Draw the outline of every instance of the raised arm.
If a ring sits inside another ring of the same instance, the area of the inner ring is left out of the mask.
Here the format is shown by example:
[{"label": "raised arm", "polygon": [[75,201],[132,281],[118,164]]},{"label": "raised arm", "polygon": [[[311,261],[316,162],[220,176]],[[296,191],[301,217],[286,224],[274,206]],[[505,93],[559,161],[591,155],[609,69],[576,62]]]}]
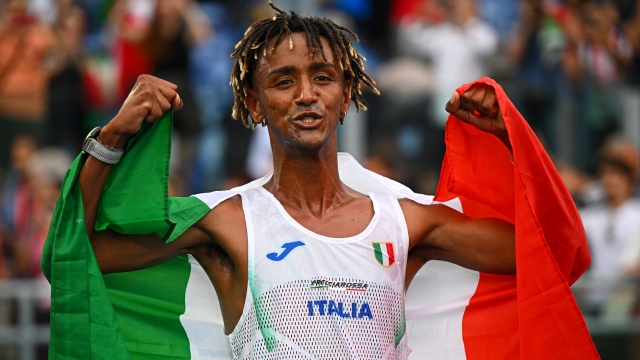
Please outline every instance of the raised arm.
[{"label": "raised arm", "polygon": [[[151,266],[178,254],[178,246],[182,241],[170,246],[165,246],[161,239],[155,234],[134,236],[128,235],[119,235],[113,232],[106,231],[98,233],[94,231],[97,211],[103,187],[112,166],[88,155],[86,161],[79,175],[79,179],[82,195],[87,235],[91,241],[99,264],[103,272],[126,271]],[[152,122],[160,118],[163,113],[171,109],[178,110],[182,107],[182,102],[177,92],[177,86],[164,80],[147,75],[141,75],[119,112],[100,132],[97,140],[103,144],[116,149],[123,149],[126,145],[129,138],[139,131],[144,122]]]},{"label": "raised arm", "polygon": [[[472,219],[443,205],[420,205],[407,200],[400,202],[407,222],[413,254],[422,254],[422,256],[413,256],[419,260],[418,266],[430,259],[445,260],[475,270],[492,273],[515,274],[515,230],[513,224],[497,219]],[[497,137],[512,152],[511,145],[506,127],[494,88],[485,84],[478,84],[471,87],[463,94],[453,93],[450,101],[446,104],[446,110],[463,121]]]},{"label": "raised arm", "polygon": [[206,242],[209,238],[199,227],[193,226],[178,238],[170,243],[165,243],[156,233],[141,235],[124,235],[110,230],[96,231],[90,241],[102,274],[138,270],[157,265],[178,255],[189,253],[196,245]]},{"label": "raised arm", "polygon": [[402,200],[400,203],[406,218],[409,233],[411,250],[410,254],[428,254],[420,257],[422,263],[431,260],[444,260],[477,271],[500,274],[515,274],[516,270],[515,255],[515,230],[513,225],[503,220],[487,218],[483,219],[471,219],[465,215],[443,205],[422,205],[409,200]]}]

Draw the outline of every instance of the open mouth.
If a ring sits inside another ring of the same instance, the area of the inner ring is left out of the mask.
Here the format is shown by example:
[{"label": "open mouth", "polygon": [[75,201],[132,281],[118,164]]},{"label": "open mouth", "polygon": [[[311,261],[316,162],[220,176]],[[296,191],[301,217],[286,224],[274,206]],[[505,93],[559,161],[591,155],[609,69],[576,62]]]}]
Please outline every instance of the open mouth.
[{"label": "open mouth", "polygon": [[311,112],[304,112],[299,114],[293,118],[293,122],[300,127],[304,129],[311,129],[317,127],[321,122],[323,118],[322,114],[318,112],[313,111]]},{"label": "open mouth", "polygon": [[306,116],[302,118],[297,120],[297,121],[301,121],[303,123],[311,123],[318,119],[319,118],[317,118],[310,116]]}]

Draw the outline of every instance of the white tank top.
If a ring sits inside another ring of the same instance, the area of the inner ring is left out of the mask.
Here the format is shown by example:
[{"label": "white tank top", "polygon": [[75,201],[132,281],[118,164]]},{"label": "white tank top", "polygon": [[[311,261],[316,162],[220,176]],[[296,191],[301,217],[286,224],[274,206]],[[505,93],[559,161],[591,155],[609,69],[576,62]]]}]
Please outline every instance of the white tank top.
[{"label": "white tank top", "polygon": [[261,186],[241,192],[248,237],[248,290],[243,312],[233,332],[226,337],[232,359],[406,359],[408,355],[405,332],[404,290],[408,237],[405,219],[397,200],[391,195],[369,194],[374,206],[374,215],[370,223],[362,233],[348,238],[332,238],[317,234],[303,227],[290,216],[272,194]]}]

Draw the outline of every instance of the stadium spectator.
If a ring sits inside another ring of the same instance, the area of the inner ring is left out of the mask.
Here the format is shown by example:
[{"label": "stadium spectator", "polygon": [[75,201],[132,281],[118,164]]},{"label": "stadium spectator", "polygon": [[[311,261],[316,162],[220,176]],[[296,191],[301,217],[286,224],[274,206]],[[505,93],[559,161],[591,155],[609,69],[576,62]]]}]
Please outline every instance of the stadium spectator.
[{"label": "stadium spectator", "polygon": [[611,290],[621,279],[624,273],[624,263],[625,251],[630,247],[635,247],[632,242],[640,239],[634,236],[640,229],[640,201],[632,197],[638,171],[638,155],[634,146],[625,140],[617,139],[610,139],[604,146],[601,152],[600,171],[599,177],[606,196],[605,202],[582,209],[581,214],[592,256],[592,262],[589,272],[591,277],[597,286],[589,293],[589,301],[593,312],[598,313],[608,300]]},{"label": "stadium spectator", "polygon": [[2,189],[0,193],[0,237],[3,241],[4,251],[6,255],[6,269],[11,277],[15,272],[14,265],[14,255],[15,245],[19,237],[25,236],[30,225],[33,200],[29,187],[27,174],[29,158],[37,151],[37,146],[33,138],[26,136],[20,136],[13,139],[10,152],[11,166],[10,170],[2,185]]},{"label": "stadium spectator", "polygon": [[515,81],[518,85],[513,88],[513,98],[520,111],[533,129],[542,133],[544,138],[552,143],[552,150],[555,137],[554,129],[555,125],[556,108],[562,85],[562,55],[566,42],[566,37],[558,22],[546,7],[542,0],[525,0],[520,2],[520,14],[515,27],[508,38],[505,47],[506,56],[515,66]]},{"label": "stadium spectator", "polygon": [[[411,74],[415,81],[405,82],[404,87],[413,93],[407,96],[399,92],[388,92],[374,102],[386,102],[381,108],[386,120],[379,123],[395,125],[395,147],[397,154],[394,166],[398,171],[401,181],[413,188],[426,192],[434,192],[445,149],[444,140],[444,128],[448,115],[441,104],[446,104],[452,93],[458,86],[489,74],[488,59],[498,51],[498,34],[485,22],[479,18],[475,0],[426,0],[416,7],[414,13],[405,15],[400,24],[398,40],[399,52],[416,57],[430,65],[430,72],[425,72],[407,62],[403,64],[405,71]],[[385,149],[385,141],[373,138],[374,148]],[[425,97],[423,91],[411,91],[422,85],[427,85],[429,94]],[[384,138],[389,138],[390,131],[377,131]],[[382,155],[379,151],[371,154],[378,157]],[[380,81],[386,82],[384,75]],[[420,77],[427,81],[419,81]],[[402,72],[394,71],[397,75]],[[385,66],[383,70],[390,69]]]},{"label": "stadium spectator", "polygon": [[228,56],[233,50],[235,43],[235,30],[232,15],[227,8],[218,3],[202,3],[200,6],[204,15],[210,24],[207,34],[202,39],[192,46],[189,65],[190,81],[193,88],[193,94],[203,129],[199,135],[198,148],[194,155],[195,166],[186,180],[192,192],[202,192],[217,188],[225,176],[224,161],[228,135],[224,126],[224,118],[228,119],[233,100],[232,90],[228,83],[229,79],[228,69],[232,64],[232,59]]},{"label": "stadium spectator", "polygon": [[607,137],[620,129],[620,74],[632,62],[633,48],[620,29],[620,16],[612,1],[586,1],[580,8],[581,12],[579,37],[571,40],[565,68],[568,75],[575,87],[576,102],[577,136],[576,143],[579,156],[577,164],[588,171],[593,171],[596,165],[595,156]]},{"label": "stadium spectator", "polygon": [[71,0],[58,0],[57,5],[56,18],[52,28],[55,36],[55,43],[52,54],[52,76],[49,83],[48,94],[47,135],[45,144],[51,146],[62,146],[71,153],[77,153],[81,146],[82,136],[87,130],[83,123],[85,107],[83,92],[82,65],[82,47],[86,30],[86,16],[83,10]]},{"label": "stadium spectator", "polygon": [[187,0],[157,0],[154,17],[151,26],[144,43],[145,48],[153,64],[153,74],[175,84],[179,87],[185,104],[184,111],[174,113],[174,156],[171,164],[173,176],[183,182],[193,170],[195,156],[202,127],[200,118],[201,112],[198,107],[199,103],[194,96],[192,83],[188,70],[193,47],[198,45],[204,41],[210,36],[212,31],[209,21],[195,1]]},{"label": "stadium spectator", "polygon": [[[403,35],[406,39],[406,43],[417,55],[427,58],[433,65],[435,96],[433,100],[434,104],[446,103],[454,90],[461,84],[467,83],[488,74],[488,68],[486,63],[490,56],[495,54],[498,48],[498,37],[496,32],[486,23],[478,17],[475,0],[453,0],[445,3],[445,8],[448,13],[448,20],[438,24],[425,24],[419,21],[405,27]],[[442,106],[432,106],[433,120],[443,128],[448,115]]]},{"label": "stadium spectator", "polygon": [[137,77],[141,74],[151,72],[152,64],[150,57],[145,51],[143,42],[148,34],[153,20],[155,9],[155,0],[116,0],[110,10],[108,20],[108,31],[113,37],[110,51],[115,63],[117,80],[117,97],[119,102],[125,99],[129,90],[135,83]]},{"label": "stadium spectator", "polygon": [[37,139],[43,138],[47,101],[47,90],[50,73],[48,66],[49,55],[53,44],[53,34],[50,29],[40,24],[38,19],[28,12],[26,0],[10,0],[0,2],[0,169],[6,170],[9,164],[10,144],[16,135],[27,134]]},{"label": "stadium spectator", "polygon": [[28,225],[21,234],[16,234],[15,245],[16,274],[24,277],[39,278],[44,277],[40,268],[40,260],[45,239],[64,177],[72,159],[64,150],[57,148],[43,148],[31,154],[26,165],[26,174],[28,189],[31,199],[31,206],[28,212]]}]

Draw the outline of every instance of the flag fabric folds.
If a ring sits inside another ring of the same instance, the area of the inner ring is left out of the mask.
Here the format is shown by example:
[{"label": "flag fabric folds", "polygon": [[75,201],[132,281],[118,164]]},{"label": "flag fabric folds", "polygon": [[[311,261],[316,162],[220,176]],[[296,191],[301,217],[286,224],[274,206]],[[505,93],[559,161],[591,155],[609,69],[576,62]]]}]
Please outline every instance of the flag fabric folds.
[{"label": "flag fabric folds", "polygon": [[[49,357],[53,359],[127,359],[190,358],[189,342],[178,318],[184,312],[184,295],[191,268],[186,257],[176,258],[150,269],[102,276],[86,233],[80,188],[77,179],[85,157],[82,153],[75,160],[66,175],[44,247],[41,268],[51,284],[51,315]],[[126,234],[143,234],[155,232],[168,241],[174,239],[210,209],[195,198],[168,198],[167,188],[171,140],[172,114],[168,112],[163,118],[145,127],[129,141],[128,148],[119,164],[114,166],[104,187],[96,222],[96,230],[110,229]]]},{"label": "flag fabric folds", "polygon": [[465,214],[472,217],[498,217],[514,223],[516,228],[516,260],[517,274],[514,278],[480,273],[478,287],[465,312],[463,323],[463,336],[468,359],[594,359],[599,358],[569,286],[586,270],[590,262],[590,256],[582,223],[574,203],[555,167],[534,133],[498,84],[491,79],[485,77],[456,89],[460,96],[472,86],[480,83],[490,85],[495,89],[513,149],[513,164],[507,149],[495,136],[483,132],[451,115],[447,124],[445,138],[447,148],[436,200],[459,197]]},{"label": "flag fabric folds", "polygon": [[[406,309],[409,346],[415,350],[409,359],[594,359],[598,357],[569,287],[589,265],[589,255],[579,216],[567,191],[539,142],[498,85],[488,78],[478,80],[496,89],[513,148],[513,165],[509,160],[509,152],[499,140],[451,116],[446,132],[447,151],[436,199],[472,217],[498,217],[516,224],[517,276],[503,276],[480,273],[439,261],[431,261],[418,272],[407,292]],[[85,230],[81,196],[77,178],[85,158],[81,154],[67,173],[46,241],[41,266],[52,287],[50,359],[229,359],[216,293],[201,266],[191,257],[179,257],[145,270],[101,275]],[[251,187],[261,186],[270,179],[270,175],[238,188],[181,198],[168,198],[167,191],[172,119],[168,116],[143,128],[129,143],[122,161],[113,167],[102,194],[96,229],[111,229],[125,234],[156,233],[166,241],[172,241],[219,203]],[[433,197],[414,193],[405,186],[364,169],[349,154],[338,154],[340,180],[357,191],[391,194],[423,204],[434,203]],[[394,262],[394,257],[382,244],[376,253],[383,264]],[[461,93],[472,84],[457,89]]]}]

